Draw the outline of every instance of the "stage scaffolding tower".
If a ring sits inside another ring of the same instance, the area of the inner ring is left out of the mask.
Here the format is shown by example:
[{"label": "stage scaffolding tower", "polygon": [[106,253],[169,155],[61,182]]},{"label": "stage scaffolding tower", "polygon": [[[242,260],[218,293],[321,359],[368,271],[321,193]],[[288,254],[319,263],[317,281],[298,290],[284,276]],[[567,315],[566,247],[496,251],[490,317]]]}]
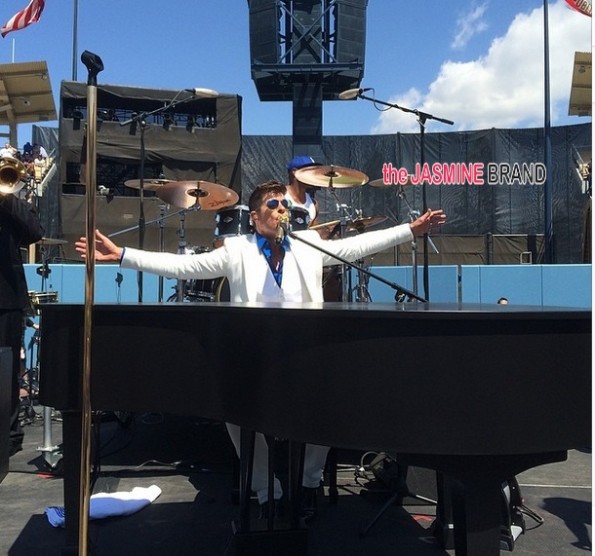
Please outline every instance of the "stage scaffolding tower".
[{"label": "stage scaffolding tower", "polygon": [[315,157],[322,157],[322,101],[327,100],[336,100],[338,93],[346,89],[359,87],[364,71],[365,36],[367,0],[248,0],[250,15],[251,72],[261,101],[293,101],[293,154],[308,154]]}]

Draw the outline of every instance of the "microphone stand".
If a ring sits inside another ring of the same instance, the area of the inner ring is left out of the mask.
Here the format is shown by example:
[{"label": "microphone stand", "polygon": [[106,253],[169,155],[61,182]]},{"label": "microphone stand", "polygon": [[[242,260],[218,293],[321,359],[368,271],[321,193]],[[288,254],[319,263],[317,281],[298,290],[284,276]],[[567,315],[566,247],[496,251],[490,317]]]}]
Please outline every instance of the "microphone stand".
[{"label": "microphone stand", "polygon": [[88,250],[86,261],[85,286],[83,369],[81,391],[81,415],[82,413],[80,468],[81,485],[79,497],[78,517],[79,521],[78,556],[87,556],[89,547],[88,542],[89,515],[91,487],[90,478],[91,446],[91,419],[92,415],[91,398],[91,363],[95,272],[96,156],[97,74],[105,68],[100,57],[88,51],[84,51],[80,59],[88,69],[87,96],[88,116],[87,129],[86,174],[87,193],[86,206],[86,235]]},{"label": "microphone stand", "polygon": [[[392,108],[396,108],[404,112],[416,114],[420,128],[420,162],[422,169],[425,163],[425,124],[427,120],[432,119],[450,125],[454,125],[453,121],[438,117],[425,112],[400,106],[395,103],[390,103],[378,100],[372,97],[371,98],[359,92],[358,97],[378,104]],[[424,290],[424,295],[429,300],[428,258],[428,233],[423,234],[424,256],[423,280]],[[423,214],[428,210],[427,203],[426,181],[422,181],[422,194]]]},{"label": "microphone stand", "polygon": [[[170,102],[161,107],[149,112],[144,112],[134,115],[129,119],[120,123],[120,127],[132,124],[137,124],[140,128],[140,139],[139,192],[139,217],[138,221],[139,239],[139,250],[144,248],[145,229],[144,198],[144,180],[145,160],[146,156],[145,151],[145,134],[147,117],[155,115],[166,111],[174,107],[181,102],[185,102],[192,99],[195,95],[188,98],[178,99],[179,95],[187,91],[181,89]],[[143,272],[138,270],[138,301],[143,302]]]},{"label": "microphone stand", "polygon": [[[413,291],[417,293],[418,275],[417,270],[418,266],[417,261],[417,239],[415,236],[411,243],[412,261]],[[399,200],[403,200],[407,208],[410,222],[414,222],[420,215],[419,211],[413,209],[406,196],[403,186],[401,184],[397,193],[397,197]],[[437,255],[439,252],[428,233],[428,241]]]},{"label": "microphone stand", "polygon": [[331,252],[318,245],[314,244],[293,232],[288,230],[287,235],[293,239],[297,240],[325,254],[334,258],[343,264],[379,281],[391,287],[395,292],[395,301],[400,302],[406,297],[422,302],[428,301],[415,293],[400,285],[390,281],[378,275]]}]

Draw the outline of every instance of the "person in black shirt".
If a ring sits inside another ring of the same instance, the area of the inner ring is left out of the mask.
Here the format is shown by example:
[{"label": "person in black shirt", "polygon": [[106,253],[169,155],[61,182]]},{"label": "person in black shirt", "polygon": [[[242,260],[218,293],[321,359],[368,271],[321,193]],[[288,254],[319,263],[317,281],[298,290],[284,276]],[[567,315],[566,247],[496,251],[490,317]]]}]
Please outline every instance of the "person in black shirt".
[{"label": "person in black shirt", "polygon": [[21,350],[24,327],[25,310],[29,303],[28,292],[23,263],[21,248],[36,242],[42,238],[42,229],[33,206],[9,193],[0,193],[0,346],[12,348],[12,371],[10,433],[10,456],[21,450],[24,435],[19,423],[19,408],[20,404],[19,391],[20,363]]}]

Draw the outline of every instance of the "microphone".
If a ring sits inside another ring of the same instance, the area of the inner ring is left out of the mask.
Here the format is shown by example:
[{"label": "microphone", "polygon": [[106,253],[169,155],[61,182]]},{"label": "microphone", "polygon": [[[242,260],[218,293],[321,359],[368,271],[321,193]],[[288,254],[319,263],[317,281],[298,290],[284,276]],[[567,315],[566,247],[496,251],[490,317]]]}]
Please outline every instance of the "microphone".
[{"label": "microphone", "polygon": [[214,90],[205,88],[194,88],[192,89],[184,89],[184,91],[189,92],[196,96],[204,98],[215,98],[219,96],[218,92]]},{"label": "microphone", "polygon": [[275,244],[280,245],[283,241],[288,232],[289,222],[289,217],[287,213],[282,213],[284,214],[279,215],[278,226],[275,239]]},{"label": "microphone", "polygon": [[372,90],[374,88],[353,88],[355,89],[350,89],[343,91],[338,94],[338,98],[342,100],[348,100],[353,99],[359,96],[365,92]]}]

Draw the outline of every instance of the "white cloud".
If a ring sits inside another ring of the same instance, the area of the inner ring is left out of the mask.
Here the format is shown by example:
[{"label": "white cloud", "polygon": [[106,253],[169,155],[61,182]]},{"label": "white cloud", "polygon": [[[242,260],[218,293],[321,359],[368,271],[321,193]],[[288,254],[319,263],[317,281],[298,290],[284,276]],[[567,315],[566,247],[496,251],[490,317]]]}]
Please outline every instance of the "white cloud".
[{"label": "white cloud", "polygon": [[[487,53],[474,60],[463,62],[444,61],[436,78],[425,92],[414,89],[393,96],[389,102],[455,121],[455,125],[445,131],[492,128],[539,127],[543,125],[544,103],[544,59],[543,12],[540,8],[516,16],[505,35],[494,39]],[[568,8],[563,0],[549,6],[549,54],[550,76],[551,120],[555,126],[556,119],[567,114],[574,56],[575,51],[591,51],[591,19]],[[382,113],[371,133],[417,132],[420,128],[413,117],[398,110],[390,110]],[[443,130],[444,124],[432,125],[431,131]]]},{"label": "white cloud", "polygon": [[483,3],[483,4],[475,8],[470,12],[460,17],[457,21],[457,30],[454,38],[451,44],[451,48],[458,50],[464,48],[471,39],[474,36],[487,30],[488,26],[483,19],[483,17],[487,8],[487,3]]}]

